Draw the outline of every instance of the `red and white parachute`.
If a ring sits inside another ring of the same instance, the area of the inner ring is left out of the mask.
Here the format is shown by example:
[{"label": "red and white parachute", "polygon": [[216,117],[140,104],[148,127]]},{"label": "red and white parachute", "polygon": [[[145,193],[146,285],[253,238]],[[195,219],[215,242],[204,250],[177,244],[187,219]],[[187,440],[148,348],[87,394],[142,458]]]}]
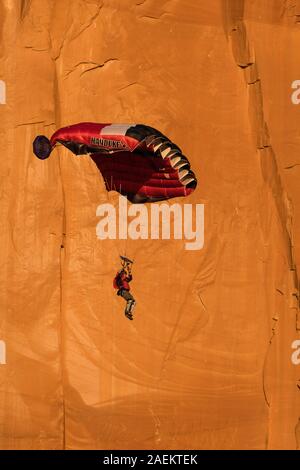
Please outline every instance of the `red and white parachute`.
[{"label": "red and white parachute", "polygon": [[188,159],[183,155],[179,147],[173,143],[165,136],[154,128],[140,124],[103,124],[84,122],[58,129],[50,139],[44,136],[37,136],[33,143],[33,149],[36,156],[41,159],[47,159],[56,144],[62,144],[76,155],[89,154],[99,169],[104,179],[107,190],[115,190],[125,196],[132,202],[153,202],[170,198],[187,196],[195,190],[197,183],[195,175],[191,169]]}]

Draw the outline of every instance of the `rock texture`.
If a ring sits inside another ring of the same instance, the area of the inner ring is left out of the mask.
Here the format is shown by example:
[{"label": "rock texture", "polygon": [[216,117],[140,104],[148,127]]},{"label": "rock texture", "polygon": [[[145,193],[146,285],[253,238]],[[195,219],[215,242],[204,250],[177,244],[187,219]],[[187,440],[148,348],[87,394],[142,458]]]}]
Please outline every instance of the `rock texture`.
[{"label": "rock texture", "polygon": [[[0,100],[1,197],[0,270],[0,339],[6,342],[6,364],[0,365],[0,449],[295,449],[300,447],[299,427],[300,365],[292,363],[292,343],[300,337],[298,277],[300,266],[300,139],[299,135],[300,107],[292,103],[292,83],[300,78],[300,2],[293,0],[220,0],[202,1],[178,0],[3,0],[0,5],[0,78],[6,85],[6,100]],[[87,157],[77,159],[64,149],[55,150],[47,161],[38,161],[32,154],[32,141],[37,134],[51,135],[56,128],[81,121],[116,122],[141,122],[160,129],[183,149],[198,177],[198,187],[188,202],[205,204],[205,246],[200,252],[186,251],[181,240],[100,241],[96,236],[96,207],[105,200],[117,205],[118,195],[106,192],[95,164]],[[123,305],[112,289],[112,279],[118,266],[118,255],[124,251],[135,258],[133,287],[137,302],[135,322],[128,322],[122,314]]]}]

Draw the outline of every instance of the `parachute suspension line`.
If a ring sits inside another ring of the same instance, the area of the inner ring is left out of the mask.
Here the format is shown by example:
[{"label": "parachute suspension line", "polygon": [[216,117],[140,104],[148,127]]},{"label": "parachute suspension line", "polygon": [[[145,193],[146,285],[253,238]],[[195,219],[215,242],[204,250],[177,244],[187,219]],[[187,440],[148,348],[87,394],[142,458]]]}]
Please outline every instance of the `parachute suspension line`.
[{"label": "parachute suspension line", "polygon": [[[127,230],[126,237],[124,241],[124,254],[125,258],[127,256],[128,240],[128,219],[127,222]],[[120,181],[120,191],[121,197],[125,197],[122,194],[121,189],[122,191],[122,185]],[[126,217],[127,219],[127,214]]]},{"label": "parachute suspension line", "polygon": [[107,188],[109,187],[107,178],[105,176],[104,178],[105,184]]}]

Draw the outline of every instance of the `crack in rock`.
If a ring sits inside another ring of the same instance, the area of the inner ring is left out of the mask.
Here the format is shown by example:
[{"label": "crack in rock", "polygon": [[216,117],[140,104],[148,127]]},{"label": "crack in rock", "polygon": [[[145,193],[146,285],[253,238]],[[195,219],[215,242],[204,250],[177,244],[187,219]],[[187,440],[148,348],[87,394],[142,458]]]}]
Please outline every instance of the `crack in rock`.
[{"label": "crack in rock", "polygon": [[93,23],[97,18],[99,16],[100,12],[103,7],[103,4],[101,4],[98,9],[97,12],[93,15],[89,21],[89,22],[83,29],[79,31],[80,32],[73,37],[72,37],[71,41],[75,40],[77,38],[87,30]]},{"label": "crack in rock", "polygon": [[113,62],[118,61],[120,60],[116,58],[112,58],[107,60],[101,64],[99,64],[84,71],[80,74],[80,78],[81,77],[85,74],[89,72],[93,71],[97,69],[102,68],[107,64]]},{"label": "crack in rock", "polygon": [[135,85],[138,85],[138,82],[133,82],[131,83],[130,83],[119,89],[118,91],[122,91],[126,89]]},{"label": "crack in rock", "polygon": [[88,68],[80,73],[80,77],[86,73],[97,69],[99,68],[103,68],[104,66],[110,62],[119,61],[119,59],[115,58],[111,58],[104,61],[104,62],[100,64],[95,62],[89,61],[82,61],[78,63],[70,70],[66,73],[63,79],[67,79],[72,73],[76,71],[78,67],[80,67],[84,65],[92,65],[92,67]]},{"label": "crack in rock", "polygon": [[33,47],[35,46],[25,46],[25,49],[30,49],[35,52],[46,52],[50,50],[48,48],[42,49],[38,49]]},{"label": "crack in rock", "polygon": [[18,124],[14,127],[16,128],[24,126],[39,124],[42,124],[46,121],[37,121],[33,122],[30,122]]},{"label": "crack in rock", "polygon": [[95,62],[86,61],[82,61],[73,66],[73,68],[66,73],[64,77],[65,80],[69,75],[75,71],[76,71],[77,68],[82,65],[96,65],[94,66],[100,65]]},{"label": "crack in rock", "polygon": [[168,14],[168,12],[164,12],[158,16],[146,15],[140,16],[141,19],[158,20],[162,18],[163,16]]},{"label": "crack in rock", "polygon": [[300,163],[295,163],[297,164],[293,164],[289,166],[283,168],[286,170],[295,168],[296,166],[300,166]]}]

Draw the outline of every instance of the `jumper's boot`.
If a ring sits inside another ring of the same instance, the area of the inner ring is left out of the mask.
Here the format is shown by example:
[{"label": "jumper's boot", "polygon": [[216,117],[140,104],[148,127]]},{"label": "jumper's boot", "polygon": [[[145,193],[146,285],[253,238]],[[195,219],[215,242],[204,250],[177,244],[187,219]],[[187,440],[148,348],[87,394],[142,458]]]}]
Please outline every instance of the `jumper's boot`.
[{"label": "jumper's boot", "polygon": [[125,312],[125,315],[128,319],[133,320],[133,317],[132,312],[136,302],[132,299],[131,299],[127,301]]},{"label": "jumper's boot", "polygon": [[128,302],[130,302],[129,309],[129,313],[131,313],[131,315],[136,304],[136,301],[133,299],[132,299]]}]

